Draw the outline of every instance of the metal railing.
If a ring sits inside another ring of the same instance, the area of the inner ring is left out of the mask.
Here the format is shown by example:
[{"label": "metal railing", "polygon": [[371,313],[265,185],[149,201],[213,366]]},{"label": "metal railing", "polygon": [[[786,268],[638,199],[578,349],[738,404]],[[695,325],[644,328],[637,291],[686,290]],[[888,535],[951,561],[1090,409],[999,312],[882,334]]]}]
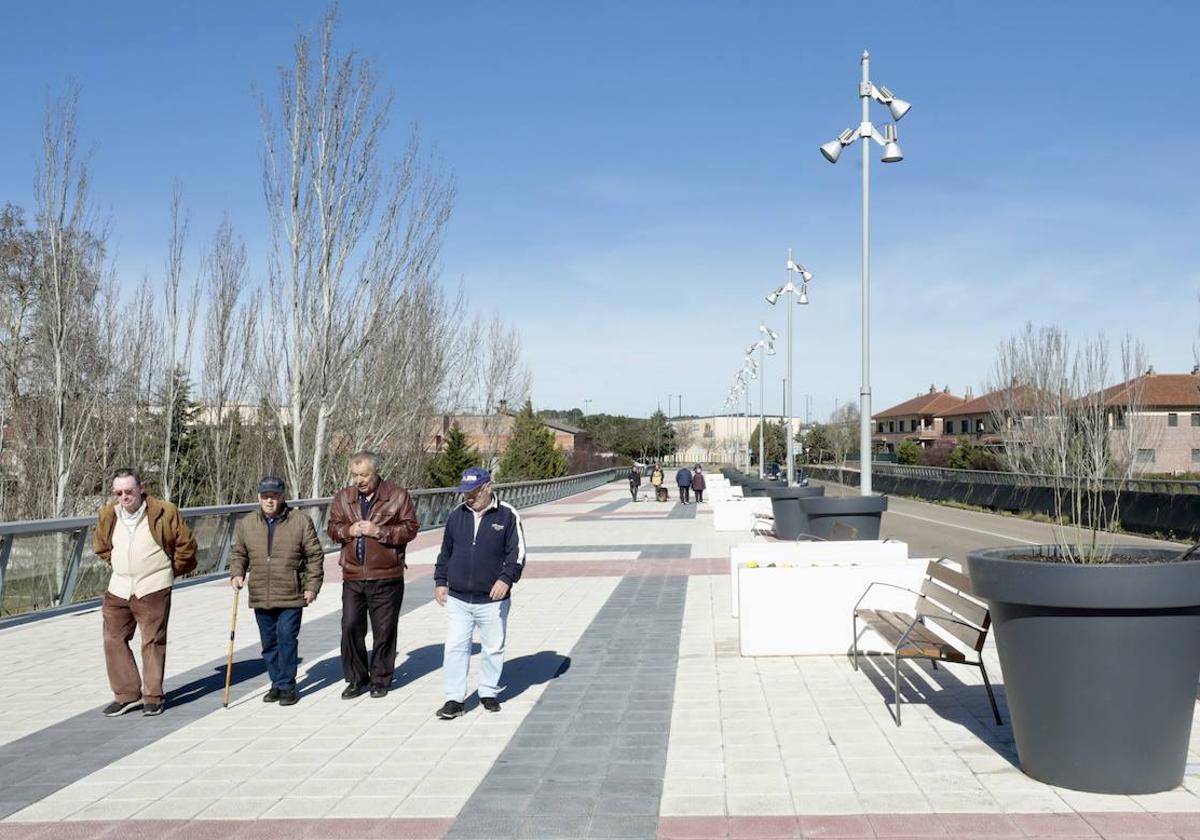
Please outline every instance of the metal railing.
[{"label": "metal railing", "polygon": [[[878,474],[888,474],[911,478],[1009,486],[1054,486],[1053,476],[999,471],[968,470],[926,466],[889,464],[873,461],[873,471]],[[1107,479],[1102,481],[1104,489],[1114,491],[1172,494],[1200,494],[1200,482],[1174,479],[1152,479],[1135,477],[1127,480]],[[835,465],[812,465],[809,469],[837,472],[839,466]],[[858,472],[858,462],[851,462],[844,468],[848,472]]]},{"label": "metal railing", "polygon": [[[83,517],[0,523],[0,618],[41,610],[78,604],[100,597],[107,586],[110,567],[90,551],[97,517]],[[202,578],[227,572],[235,523],[242,515],[259,509],[256,503],[188,508],[181,510],[197,541],[197,568],[188,578]],[[628,467],[607,469],[547,480],[496,484],[497,494],[513,507],[524,508],[556,500],[601,486],[627,473]],[[451,488],[411,490],[421,531],[441,527],[461,497]],[[313,518],[327,551],[338,547],[328,540],[326,529],[331,498],[288,501],[293,509],[304,510]]]}]

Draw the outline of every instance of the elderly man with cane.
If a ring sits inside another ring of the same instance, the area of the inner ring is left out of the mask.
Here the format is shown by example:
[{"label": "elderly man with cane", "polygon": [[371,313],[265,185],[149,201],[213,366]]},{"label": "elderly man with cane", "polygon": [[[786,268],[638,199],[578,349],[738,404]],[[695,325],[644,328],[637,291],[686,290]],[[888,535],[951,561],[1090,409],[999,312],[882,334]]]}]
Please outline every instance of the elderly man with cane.
[{"label": "elderly man with cane", "polygon": [[248,583],[250,608],[254,608],[262,645],[262,654],[272,683],[262,700],[288,706],[297,703],[296,676],[298,665],[298,642],[303,608],[315,600],[322,584],[324,555],[312,518],[287,506],[284,498],[285,484],[281,478],[266,475],[257,485],[260,510],[241,518],[237,523],[230,555],[231,586],[236,592]]},{"label": "elderly man with cane", "polygon": [[482,652],[479,692],[480,703],[487,712],[500,712],[499,695],[512,586],[520,579],[525,560],[525,543],[519,514],[512,506],[500,501],[493,492],[490,472],[481,468],[468,468],[463,474],[458,491],[464,494],[464,502],[449,514],[434,572],[436,602],[447,609],[448,627],[443,666],[445,704],[435,714],[446,721],[463,715],[472,639],[478,627]]}]

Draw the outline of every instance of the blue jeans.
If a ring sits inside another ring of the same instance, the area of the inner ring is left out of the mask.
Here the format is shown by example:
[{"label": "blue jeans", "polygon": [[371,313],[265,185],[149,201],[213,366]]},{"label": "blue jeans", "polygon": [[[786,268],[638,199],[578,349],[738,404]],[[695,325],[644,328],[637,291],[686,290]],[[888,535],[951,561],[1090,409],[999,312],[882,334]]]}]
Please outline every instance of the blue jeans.
[{"label": "blue jeans", "polygon": [[302,608],[290,608],[256,609],[255,614],[260,634],[263,657],[274,688],[283,691],[295,690],[298,664],[298,638],[301,626]]},{"label": "blue jeans", "polygon": [[507,620],[511,604],[511,598],[480,604],[472,604],[450,596],[447,600],[448,631],[444,649],[443,674],[445,699],[463,703],[467,693],[467,680],[474,629],[478,628],[481,646],[480,682],[478,692],[480,697],[496,697],[500,690],[500,682],[504,658]]}]

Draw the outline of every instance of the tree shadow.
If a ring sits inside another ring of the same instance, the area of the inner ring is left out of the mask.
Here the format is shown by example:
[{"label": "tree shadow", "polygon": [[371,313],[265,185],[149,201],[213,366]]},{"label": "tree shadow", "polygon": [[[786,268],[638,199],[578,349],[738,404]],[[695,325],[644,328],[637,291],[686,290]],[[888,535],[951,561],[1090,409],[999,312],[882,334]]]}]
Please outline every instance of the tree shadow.
[{"label": "tree shadow", "polygon": [[[919,660],[900,660],[900,692],[904,705],[923,705],[945,720],[958,724],[971,733],[1014,766],[1019,766],[1003,684],[992,683],[1003,726],[996,725],[985,687],[981,684],[967,684],[957,677],[951,668],[972,667],[942,662],[937,669],[921,667]],[[895,715],[893,674],[891,657],[886,655],[864,655],[860,653],[858,660],[860,671],[866,675],[879,693],[893,719]]]},{"label": "tree shadow", "polygon": [[[168,706],[177,708],[191,703],[215,692],[224,694],[226,668],[224,664],[213,669],[212,674],[171,689],[165,693],[165,700]],[[266,666],[260,656],[256,658],[240,660],[233,662],[230,683],[231,687],[266,674]]]}]

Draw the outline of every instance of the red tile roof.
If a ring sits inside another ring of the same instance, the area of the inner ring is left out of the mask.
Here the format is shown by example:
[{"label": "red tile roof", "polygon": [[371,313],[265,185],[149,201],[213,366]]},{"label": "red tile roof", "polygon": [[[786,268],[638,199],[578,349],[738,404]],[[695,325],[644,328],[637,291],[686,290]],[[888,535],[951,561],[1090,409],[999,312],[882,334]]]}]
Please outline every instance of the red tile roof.
[{"label": "red tile roof", "polygon": [[987,414],[1003,409],[1008,403],[1019,409],[1033,402],[1035,391],[1032,387],[1025,385],[1013,387],[1011,396],[1007,393],[1008,389],[998,389],[968,401],[948,411],[943,412],[942,416],[947,417]]},{"label": "red tile roof", "polygon": [[1124,382],[1106,389],[1103,393],[1106,405],[1122,405],[1130,400],[1130,389],[1136,386],[1142,391],[1135,397],[1139,407],[1148,409],[1157,408],[1200,408],[1200,374],[1165,374],[1147,373],[1135,379]]},{"label": "red tile roof", "polygon": [[954,395],[946,391],[931,390],[931,391],[872,415],[873,420],[918,415],[930,415],[941,416],[951,410],[956,409],[965,402],[965,398]]}]

